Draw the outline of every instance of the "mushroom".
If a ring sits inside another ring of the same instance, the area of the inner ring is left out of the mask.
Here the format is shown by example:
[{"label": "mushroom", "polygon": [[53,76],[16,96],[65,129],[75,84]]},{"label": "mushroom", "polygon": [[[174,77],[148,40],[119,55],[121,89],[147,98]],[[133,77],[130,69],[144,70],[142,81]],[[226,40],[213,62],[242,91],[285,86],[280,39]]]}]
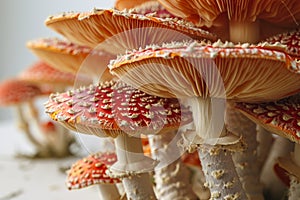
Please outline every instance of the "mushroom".
[{"label": "mushroom", "polygon": [[118,160],[115,164],[110,167],[112,175],[123,178],[122,180],[126,193],[128,199],[156,199],[150,180],[149,173],[157,163],[149,157],[144,156],[141,140],[141,134],[147,134],[164,133],[170,130],[176,129],[182,124],[191,123],[190,110],[186,107],[181,107],[177,99],[166,99],[148,95],[121,82],[112,81],[96,85],[92,85],[88,87],[82,87],[73,91],[69,91],[61,94],[53,94],[45,105],[46,111],[54,120],[58,121],[68,128],[82,133],[93,134],[100,137],[110,136],[115,138],[116,151]]},{"label": "mushroom", "polygon": [[[226,42],[227,43],[217,42],[212,44],[192,42],[186,43],[173,43],[164,45],[160,47],[154,46],[150,46],[144,49],[133,51],[126,54],[111,62],[109,66],[113,74],[117,76],[125,82],[139,88],[145,92],[154,95],[166,97],[176,97],[185,98],[189,101],[196,101],[193,105],[201,107],[203,111],[197,111],[197,108],[193,107],[194,119],[197,132],[201,138],[205,139],[207,144],[214,144],[218,143],[219,134],[225,138],[231,141],[226,144],[232,144],[233,140],[238,142],[238,137],[232,135],[225,137],[227,132],[221,131],[217,131],[217,126],[221,130],[223,126],[222,117],[224,113],[220,110],[212,117],[211,111],[207,111],[213,99],[214,107],[218,105],[217,98],[226,99],[229,101],[238,101],[253,102],[264,101],[282,98],[298,91],[299,85],[299,74],[295,73],[298,69],[298,63],[286,53],[284,47],[277,44],[270,45],[266,43],[256,45],[242,44],[236,45]],[[223,163],[219,158],[215,161],[227,165],[230,155],[221,155],[227,161]],[[201,160],[204,169],[207,164]],[[215,132],[210,132],[212,127],[215,127]],[[200,149],[200,157],[204,157]],[[293,81],[292,85],[286,81]],[[221,169],[224,169],[224,165],[220,165]],[[219,189],[213,188],[218,193]],[[225,170],[231,170],[235,167],[230,168]],[[221,120],[214,122],[210,120]],[[218,108],[223,108],[220,104]],[[222,188],[222,192],[227,193]],[[214,149],[212,146],[208,149]]]},{"label": "mushroom", "polygon": [[137,14],[131,12],[114,10],[99,10],[95,9],[94,11],[81,13],[66,13],[56,16],[51,16],[45,21],[46,26],[52,29],[62,35],[70,41],[82,45],[86,45],[92,48],[103,49],[115,55],[122,53],[129,49],[143,48],[149,44],[160,44],[176,40],[203,39],[208,39],[213,41],[217,38],[215,35],[196,27],[192,24],[185,21],[172,18],[165,19]]},{"label": "mushroom", "polygon": [[116,153],[108,152],[102,153],[98,153],[92,154],[86,157],[75,162],[67,172],[67,179],[66,183],[69,190],[79,189],[88,187],[94,185],[98,185],[99,191],[99,195],[101,200],[119,200],[121,196],[116,185],[116,184],[121,183],[121,179],[109,177],[106,173],[109,167],[117,161]]},{"label": "mushroom", "polygon": [[22,80],[14,79],[7,79],[0,84],[0,106],[15,106],[17,111],[18,123],[20,129],[25,133],[27,138],[37,150],[39,155],[49,154],[48,152],[44,152],[43,144],[36,138],[32,132],[30,125],[31,125],[30,121],[30,117],[23,112],[25,112],[25,108],[32,104],[32,101],[39,96],[43,94],[39,87]]},{"label": "mushroom", "polygon": [[89,47],[80,45],[64,40],[56,38],[43,38],[39,39],[33,40],[27,42],[27,47],[36,55],[42,60],[49,65],[54,68],[60,71],[67,72],[74,74],[78,73],[81,74],[86,74],[90,76],[98,76],[95,78],[99,78],[99,75],[102,74],[101,81],[110,80],[113,78],[109,72],[107,66],[110,59],[114,58],[114,56],[102,50],[94,50]]},{"label": "mushroom", "polygon": [[248,0],[241,1],[233,0],[193,0],[189,1],[179,0],[158,0],[162,4],[173,14],[188,20],[200,26],[204,26],[210,28],[219,33],[222,38],[223,35],[225,40],[229,40],[233,42],[250,42],[255,43],[266,37],[279,33],[289,28],[294,28],[298,26],[298,21],[300,18],[300,7],[297,0],[276,1],[272,0],[255,0],[255,2]]},{"label": "mushroom", "polygon": [[274,133],[278,134],[279,136],[287,138],[295,143],[294,152],[287,158],[279,158],[278,160],[279,166],[283,168],[289,172],[291,178],[290,187],[289,199],[299,199],[300,185],[300,162],[298,154],[299,154],[300,133],[299,122],[299,94],[293,96],[273,102],[264,103],[256,104],[244,103],[240,103],[236,104],[237,109],[238,109],[244,114],[256,123],[260,124],[260,125]]}]

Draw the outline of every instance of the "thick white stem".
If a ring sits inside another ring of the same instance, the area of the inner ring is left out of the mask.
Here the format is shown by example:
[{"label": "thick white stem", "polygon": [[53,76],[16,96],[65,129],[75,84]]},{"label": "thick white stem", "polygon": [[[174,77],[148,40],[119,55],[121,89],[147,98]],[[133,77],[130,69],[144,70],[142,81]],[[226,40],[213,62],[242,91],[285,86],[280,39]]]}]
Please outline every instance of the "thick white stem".
[{"label": "thick white stem", "polygon": [[137,137],[131,137],[125,134],[119,136],[115,139],[116,151],[117,156],[118,160],[110,169],[113,174],[118,174],[124,177],[122,180],[125,191],[128,199],[139,200],[145,200],[156,199],[153,188],[150,175],[149,174],[149,170],[153,171],[154,164],[155,162],[151,159],[145,156],[144,157],[142,146],[141,139]]},{"label": "thick white stem", "polygon": [[263,186],[260,182],[260,173],[258,164],[257,159],[257,149],[258,143],[256,139],[256,124],[250,120],[241,113],[233,108],[232,106],[228,105],[227,107],[226,118],[227,126],[228,130],[238,135],[242,135],[243,141],[246,143],[247,147],[244,151],[240,152],[233,153],[233,160],[237,169],[237,173],[248,197],[250,199],[260,200],[264,199],[263,194]]},{"label": "thick white stem", "polygon": [[120,195],[118,190],[115,184],[100,184],[99,187],[98,186],[100,200],[119,200],[121,197],[121,195]]},{"label": "thick white stem", "polygon": [[238,176],[235,169],[234,163],[233,163],[231,154],[223,150],[212,147],[207,147],[207,149],[199,149],[198,151],[205,177],[206,177],[206,184],[209,188],[211,193],[211,199],[216,200],[243,200],[247,198],[239,180]]},{"label": "thick white stem", "polygon": [[188,101],[191,101],[191,109],[193,112],[194,121],[197,133],[199,137],[204,139],[204,144],[200,144],[200,148],[198,151],[206,180],[211,193],[211,199],[246,199],[245,191],[242,187],[233,162],[231,153],[226,152],[212,145],[215,145],[220,137],[225,137],[224,127],[225,109],[226,107],[225,100],[219,99],[213,99],[209,98],[205,99],[201,98],[194,98]]},{"label": "thick white stem", "polygon": [[192,189],[191,182],[191,172],[184,163],[183,164],[180,158],[181,156],[181,151],[177,145],[178,139],[175,138],[176,131],[174,132],[169,132],[162,135],[157,135],[149,136],[149,144],[151,148],[151,152],[152,158],[159,161],[159,165],[155,169],[155,174],[154,176],[156,184],[156,192],[158,200],[170,200],[168,199],[179,200],[183,199],[188,200],[194,200],[198,199]]},{"label": "thick white stem", "polygon": [[264,185],[264,192],[268,197],[270,199],[278,199],[278,197],[282,196],[286,188],[285,186],[277,176],[274,171],[273,168],[275,164],[277,161],[278,157],[284,157],[289,156],[290,152],[294,151],[293,150],[293,143],[284,137],[276,136],[273,143],[271,148],[270,153],[262,169],[261,176],[261,181]]},{"label": "thick white stem", "polygon": [[261,170],[264,164],[268,157],[269,153],[271,149],[274,138],[273,139],[273,134],[265,129],[261,126],[257,125],[257,139],[258,143],[257,154],[258,159],[257,160],[258,164],[258,168],[261,172]]}]

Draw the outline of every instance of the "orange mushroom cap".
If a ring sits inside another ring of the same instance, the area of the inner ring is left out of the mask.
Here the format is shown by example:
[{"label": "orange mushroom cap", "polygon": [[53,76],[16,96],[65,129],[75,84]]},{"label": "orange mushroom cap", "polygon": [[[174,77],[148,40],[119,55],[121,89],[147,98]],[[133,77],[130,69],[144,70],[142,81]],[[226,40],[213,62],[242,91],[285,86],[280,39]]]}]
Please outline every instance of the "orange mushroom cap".
[{"label": "orange mushroom cap", "polygon": [[[79,13],[66,13],[56,16],[50,16],[45,22],[47,26],[62,35],[70,41],[82,45],[87,45],[93,48],[95,47],[102,48],[111,53],[116,55],[120,53],[123,53],[128,49],[142,48],[149,44],[161,44],[165,42],[170,42],[176,40],[182,40],[191,38],[201,40],[205,39],[212,40],[216,40],[216,36],[208,32],[196,27],[190,23],[177,19],[164,19],[123,11],[119,11],[110,9],[112,10],[94,10],[93,12]],[[165,33],[169,30],[168,34]],[[107,43],[103,43],[105,40]]]},{"label": "orange mushroom cap", "polygon": [[115,3],[115,8],[119,10],[130,9],[134,8],[134,7],[138,6],[147,2],[153,2],[151,1],[155,2],[157,0],[116,0]]},{"label": "orange mushroom cap", "polygon": [[[76,73],[78,72],[88,74],[93,74],[97,73],[101,69],[106,69],[110,59],[116,57],[109,53],[102,50],[96,50],[86,46],[78,45],[74,43],[64,40],[56,38],[42,38],[40,39],[32,40],[27,42],[27,47],[42,60],[46,63],[52,67],[64,72]],[[89,65],[85,68],[89,68],[81,70],[81,67],[85,67],[84,65]],[[107,70],[105,76],[111,76]]]},{"label": "orange mushroom cap", "polygon": [[282,98],[297,93],[300,87],[299,63],[287,54],[284,47],[276,45],[270,45],[266,43],[255,45],[243,44],[235,45],[231,43],[223,43],[219,41],[212,44],[191,41],[186,43],[172,43],[159,46],[150,46],[144,49],[133,51],[119,57],[111,62],[109,66],[112,73],[120,78],[125,82],[135,87],[139,87],[145,92],[154,95],[165,97],[211,97],[224,98],[237,101],[257,102],[260,101],[270,101]]},{"label": "orange mushroom cap", "polygon": [[180,0],[159,0],[159,2],[165,6],[169,11],[178,16],[185,18],[194,22],[200,25],[204,25],[210,28],[219,17],[224,18],[224,20],[243,21],[253,22],[257,20],[263,20],[277,25],[292,28],[298,25],[297,21],[300,20],[300,6],[298,0],[287,0],[283,1],[275,0],[210,0],[192,0],[188,1]]},{"label": "orange mushroom cap", "polygon": [[165,132],[169,130],[177,129],[182,124],[186,124],[192,121],[191,113],[187,107],[181,106],[177,99],[167,99],[149,95],[120,82],[111,81],[97,85],[92,85],[71,91],[59,94],[52,94],[49,100],[45,105],[46,111],[51,118],[61,123],[70,129],[80,131],[78,132],[89,134],[94,134],[100,137],[110,136],[115,137],[121,134],[134,134],[138,132],[143,134],[152,133],[152,134]]},{"label": "orange mushroom cap", "polygon": [[66,183],[69,190],[84,188],[92,185],[99,184],[114,184],[122,182],[117,178],[113,178],[109,177],[106,173],[109,167],[117,161],[117,157],[115,153],[105,152],[107,153],[98,153],[90,155],[80,160],[73,164],[71,168],[67,173],[67,179]]},{"label": "orange mushroom cap", "polygon": [[23,80],[13,79],[9,79],[4,81],[0,84],[0,105],[3,106],[7,106],[14,105],[31,100],[32,99],[39,95],[43,94],[39,87],[28,82]]}]

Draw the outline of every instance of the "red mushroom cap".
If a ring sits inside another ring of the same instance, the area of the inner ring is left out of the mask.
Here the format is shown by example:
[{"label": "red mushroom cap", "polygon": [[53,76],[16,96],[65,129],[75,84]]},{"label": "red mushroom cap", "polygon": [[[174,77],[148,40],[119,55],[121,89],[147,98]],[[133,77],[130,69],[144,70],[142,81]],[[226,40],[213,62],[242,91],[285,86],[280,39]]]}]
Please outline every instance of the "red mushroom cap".
[{"label": "red mushroom cap", "polygon": [[292,56],[296,57],[298,60],[300,57],[300,32],[298,28],[297,30],[296,30],[289,32],[282,33],[266,39],[266,41],[270,43],[274,43],[278,42],[282,44],[287,46],[287,53]]},{"label": "red mushroom cap", "polygon": [[98,153],[90,155],[80,160],[73,164],[71,168],[67,173],[68,174],[67,181],[67,186],[69,190],[78,189],[86,187],[97,184],[114,184],[122,182],[117,178],[112,178],[107,175],[106,172],[110,166],[116,162],[117,160],[116,154],[107,152],[108,153]]},{"label": "red mushroom cap", "polygon": [[219,41],[212,44],[200,43],[191,41],[186,43],[172,43],[159,46],[150,46],[144,49],[133,51],[119,57],[111,62],[109,66],[112,73],[120,78],[125,82],[136,87],[150,83],[140,88],[145,92],[154,95],[166,97],[208,97],[226,98],[237,101],[270,101],[279,99],[294,94],[300,90],[300,66],[298,62],[287,54],[282,46],[275,45],[271,45],[264,43],[256,45],[242,44],[236,45],[227,42],[223,43]]},{"label": "red mushroom cap", "polygon": [[165,9],[165,7],[157,1],[148,1],[146,2],[134,7],[132,11],[134,13],[145,15],[149,15],[154,17],[163,18],[178,18]]},{"label": "red mushroom cap", "polygon": [[59,94],[52,94],[49,100],[45,105],[47,113],[55,120],[60,122],[68,128],[87,134],[94,134],[100,137],[110,136],[115,137],[122,133],[133,134],[143,131],[144,134],[151,133],[161,133],[173,129],[177,129],[180,125],[190,123],[192,120],[191,112],[188,107],[181,106],[178,99],[167,99],[149,95],[121,82],[112,81],[96,85],[92,85],[75,90]]},{"label": "red mushroom cap", "polygon": [[0,105],[2,106],[6,106],[13,105],[28,101],[34,98],[39,95],[43,94],[39,87],[36,86],[26,81],[15,79],[4,80],[0,85]]},{"label": "red mushroom cap", "polygon": [[237,103],[235,107],[249,118],[253,120],[256,123],[260,125],[270,131],[279,135],[287,138],[296,143],[300,143],[300,102],[299,98],[296,94],[295,96],[287,98],[274,102],[262,103],[258,104],[246,103]]},{"label": "red mushroom cap", "polygon": [[[100,47],[116,55],[120,53],[123,53],[128,49],[142,48],[149,44],[161,44],[165,42],[170,42],[175,40],[200,39],[216,40],[216,36],[208,32],[196,27],[192,24],[185,21],[173,19],[163,19],[124,11],[110,10],[94,10],[93,12],[85,13],[65,13],[61,15],[49,17],[45,22],[47,26],[65,37],[70,41],[82,45],[87,45],[93,48],[100,45]],[[106,39],[107,44],[103,44]],[[168,34],[165,33],[169,30]]]}]

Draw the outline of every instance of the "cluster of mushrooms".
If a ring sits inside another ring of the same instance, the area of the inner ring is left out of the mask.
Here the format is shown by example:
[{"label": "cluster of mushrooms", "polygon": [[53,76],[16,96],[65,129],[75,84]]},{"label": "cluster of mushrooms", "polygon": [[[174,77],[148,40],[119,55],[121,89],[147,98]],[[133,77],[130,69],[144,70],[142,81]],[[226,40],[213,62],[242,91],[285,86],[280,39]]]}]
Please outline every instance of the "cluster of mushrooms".
[{"label": "cluster of mushrooms", "polygon": [[[45,111],[53,120],[69,130],[101,137],[114,138],[115,152],[105,151],[90,155],[75,163],[68,171],[67,185],[69,189],[77,189],[97,184],[100,192],[99,199],[127,199],[138,200],[157,199],[161,200],[178,199],[242,200],[247,199],[300,199],[300,98],[298,94],[300,87],[300,32],[297,28],[300,20],[300,4],[295,0],[189,0],[116,0],[114,9],[95,9],[89,12],[71,12],[47,17],[45,25],[60,34],[65,39],[53,38],[44,38],[28,42],[28,46],[45,64],[76,77],[72,81],[74,89],[57,90],[51,94],[45,105]],[[49,87],[40,87],[38,94],[45,90],[49,93]],[[61,143],[57,137],[55,143]],[[24,91],[29,94],[35,93]]]}]

